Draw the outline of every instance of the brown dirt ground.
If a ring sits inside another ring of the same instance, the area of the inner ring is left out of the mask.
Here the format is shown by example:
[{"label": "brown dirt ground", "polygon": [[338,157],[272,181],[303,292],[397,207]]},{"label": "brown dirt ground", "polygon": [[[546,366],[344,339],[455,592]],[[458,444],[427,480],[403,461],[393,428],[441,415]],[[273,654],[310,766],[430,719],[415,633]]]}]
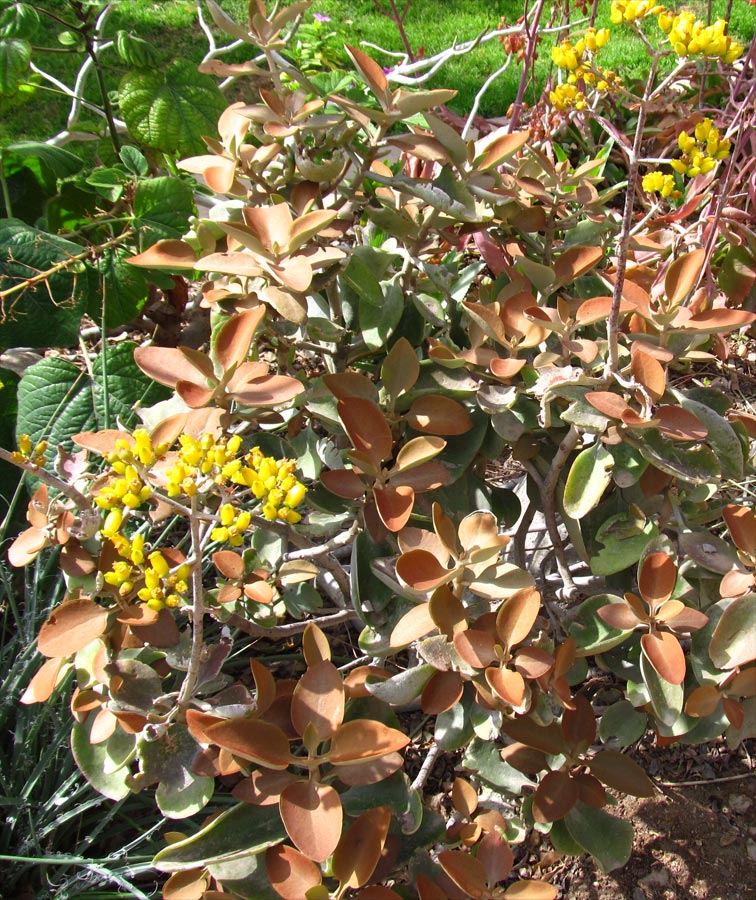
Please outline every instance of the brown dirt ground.
[{"label": "brown dirt ground", "polygon": [[[651,799],[624,798],[614,811],[632,822],[635,832],[633,854],[626,867],[604,875],[588,856],[556,866],[547,877],[562,888],[564,900],[729,900],[756,900],[756,769],[743,778],[733,778],[748,772],[752,765],[747,752],[753,753],[753,740],[738,751],[730,754],[721,743],[705,747],[651,748],[639,752],[636,758],[653,771],[655,759],[662,760],[665,753],[673,758],[664,761],[656,775],[662,793]],[[679,786],[666,786],[675,781]]]}]

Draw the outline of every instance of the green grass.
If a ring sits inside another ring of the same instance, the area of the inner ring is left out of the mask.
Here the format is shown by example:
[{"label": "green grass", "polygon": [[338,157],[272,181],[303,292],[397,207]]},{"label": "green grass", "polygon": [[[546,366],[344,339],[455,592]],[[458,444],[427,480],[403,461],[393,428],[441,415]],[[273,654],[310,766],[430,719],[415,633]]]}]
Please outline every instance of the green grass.
[{"label": "green grass", "polygon": [[[422,46],[427,57],[457,42],[467,41],[497,26],[502,15],[513,23],[522,12],[523,4],[512,0],[412,0],[405,24],[409,40],[415,52]],[[197,24],[194,3],[189,0],[119,0],[110,19],[109,35],[122,28],[147,39],[166,54],[166,58],[179,57],[199,61],[205,50],[205,40]],[[394,51],[403,49],[395,24],[379,13],[372,0],[314,0],[308,18],[316,12],[330,16],[339,39],[359,45],[363,40]],[[40,87],[30,102],[6,110],[0,117],[0,146],[21,139],[45,139],[64,127],[69,103],[58,94]],[[459,93],[450,106],[461,114],[468,112],[481,85],[504,61],[503,49],[496,39],[466,55],[449,62],[428,85],[432,87],[454,87]],[[625,28],[613,28],[613,38],[600,55],[602,65],[617,70],[626,83],[643,76],[648,61],[642,43]],[[513,63],[507,73],[493,84],[482,102],[481,113],[488,117],[503,116],[516,95],[521,66]],[[76,56],[58,52],[39,53],[33,56],[38,65],[65,82],[71,83],[78,67]],[[756,8],[744,0],[733,0],[731,30],[743,43],[751,40],[756,29]],[[554,38],[546,38],[539,48],[535,82],[529,86],[526,98],[530,103],[539,96],[550,70],[550,46]],[[113,49],[104,55],[108,90],[114,90],[124,70]],[[45,17],[34,42],[40,46],[56,46],[59,26]],[[246,13],[247,0],[221,0],[222,7],[240,21]],[[598,26],[609,26],[610,0],[600,0]],[[61,0],[39,0],[38,4],[61,15],[66,5]],[[726,0],[712,0],[713,17],[724,15]],[[92,100],[99,99],[95,79],[90,77],[87,95]],[[703,0],[687,4],[705,18],[707,5]],[[392,60],[371,49],[369,52],[387,66]],[[98,119],[90,115],[82,121],[94,123]]]}]

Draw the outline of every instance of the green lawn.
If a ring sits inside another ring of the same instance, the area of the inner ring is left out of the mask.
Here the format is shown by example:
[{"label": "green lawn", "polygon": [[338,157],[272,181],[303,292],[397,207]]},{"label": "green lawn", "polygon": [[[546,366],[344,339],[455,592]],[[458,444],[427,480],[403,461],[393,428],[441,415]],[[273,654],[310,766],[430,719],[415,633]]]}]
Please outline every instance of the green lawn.
[{"label": "green lawn", "polygon": [[[406,20],[406,31],[414,52],[422,47],[426,56],[495,28],[503,15],[512,23],[522,12],[523,4],[509,0],[412,0]],[[109,25],[110,35],[122,28],[147,39],[168,58],[177,57],[200,60],[205,50],[205,41],[197,23],[195,5],[191,0],[121,0],[115,6]],[[395,25],[379,12],[372,0],[314,0],[307,20],[315,13],[332,17],[325,30],[336,30],[339,44],[343,39],[358,45],[364,40],[393,51],[403,49]],[[0,108],[0,146],[16,139],[45,139],[64,127],[69,103],[57,93],[41,86],[27,103]],[[459,93],[450,106],[462,114],[469,110],[480,85],[504,62],[504,50],[495,39],[465,56],[450,61],[429,84],[433,87],[454,87]],[[600,56],[603,65],[617,70],[626,82],[643,75],[647,59],[643,45],[624,28],[614,28],[612,39]],[[521,68],[513,63],[509,70],[491,86],[481,106],[482,115],[503,116],[515,96]],[[756,8],[746,0],[733,0],[731,31],[743,42],[750,40],[756,29]],[[76,58],[60,52],[34,53],[35,63],[70,84],[76,71]],[[526,99],[535,100],[549,73],[551,37],[546,37],[539,49],[535,84],[530,85]],[[34,42],[41,47],[56,46],[60,26],[44,17]],[[104,55],[108,89],[115,89],[123,68],[113,49]],[[239,20],[246,12],[247,0],[220,0],[221,6]],[[37,0],[37,5],[61,15],[66,5],[60,0]],[[609,25],[610,0],[600,0],[598,26]],[[712,0],[713,16],[724,15],[727,0]],[[369,52],[386,66],[391,65],[392,59],[370,48]],[[94,100],[97,96],[96,82],[91,77],[87,95]],[[691,3],[701,16],[706,16],[706,2]],[[96,121],[96,117],[86,115],[83,123]]]}]

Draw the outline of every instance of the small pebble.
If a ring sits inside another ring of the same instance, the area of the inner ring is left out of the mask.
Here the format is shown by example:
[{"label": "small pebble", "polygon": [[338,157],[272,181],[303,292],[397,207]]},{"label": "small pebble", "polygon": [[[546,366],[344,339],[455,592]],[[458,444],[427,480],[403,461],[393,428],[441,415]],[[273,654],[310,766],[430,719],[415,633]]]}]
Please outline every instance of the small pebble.
[{"label": "small pebble", "polygon": [[741,815],[746,813],[752,805],[752,799],[743,794],[731,794],[728,799],[728,805],[732,812]]},{"label": "small pebble", "polygon": [[747,842],[747,854],[749,858],[752,862],[756,862],[756,841],[749,838]]}]

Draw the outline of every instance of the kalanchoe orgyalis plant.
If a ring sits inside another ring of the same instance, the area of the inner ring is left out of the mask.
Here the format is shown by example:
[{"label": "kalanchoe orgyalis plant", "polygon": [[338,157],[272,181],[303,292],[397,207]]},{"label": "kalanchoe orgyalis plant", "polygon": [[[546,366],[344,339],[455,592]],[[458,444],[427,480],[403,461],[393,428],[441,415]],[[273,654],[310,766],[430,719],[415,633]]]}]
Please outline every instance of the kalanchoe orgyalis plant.
[{"label": "kalanchoe orgyalis plant", "polygon": [[[695,107],[698,89],[682,96],[686,122],[665,130],[657,102],[665,81],[650,77],[631,140],[613,135],[627,157],[625,205],[620,217],[607,148],[558,146],[533,110],[526,130],[504,127],[473,141],[435,107],[452,93],[396,89],[378,62],[357,48],[347,49],[363,87],[324,93],[284,55],[286,34],[306,4],[292,4],[274,15],[256,1],[245,25],[236,25],[211,1],[213,20],[257,56],[253,63],[207,63],[219,76],[255,75],[248,103],[231,104],[204,153],[182,163],[215,193],[212,215],[140,254],[139,271],[203,272],[202,303],[213,310],[210,348],[142,346],[135,353],[141,372],[174,392],[171,399],[144,412],[144,428],[71,429],[91,459],[42,468],[37,434],[22,440],[16,463],[44,480],[29,509],[30,528],[11,546],[10,561],[22,566],[58,543],[70,591],[40,632],[38,648],[47,659],[22,699],[42,702],[75,669],[73,754],[90,781],[114,800],[152,786],[162,814],[185,819],[205,809],[216,817],[159,853],[154,864],[170,875],[166,897],[183,889],[251,899],[271,890],[283,897],[554,897],[554,886],[515,878],[511,842],[533,825],[594,853],[608,868],[630,854],[628,828],[606,810],[608,789],[649,797],[654,784],[618,747],[633,743],[593,712],[596,681],[623,695],[624,712],[664,743],[699,731],[726,735],[733,746],[752,731],[754,694],[753,620],[754,518],[734,486],[751,474],[756,427],[725,395],[678,378],[701,359],[713,366],[728,355],[727,336],[755,318],[741,306],[756,280],[743,274],[755,251],[721,185],[746,150],[742,115],[708,121]],[[607,36],[592,32],[557,46],[556,62],[591,110],[603,75],[593,64]],[[448,822],[423,801],[424,781],[443,752],[461,760]],[[720,59],[726,91],[729,44],[715,28],[684,44],[688,56]],[[665,207],[639,193],[646,154],[669,161],[679,181],[654,180]],[[505,460],[524,485],[518,496],[490,481],[490,463]],[[552,551],[534,553],[529,523],[541,511]],[[615,4],[625,23],[663,13],[650,4]],[[425,759],[411,780],[405,770],[408,748]],[[417,707],[429,718],[414,733],[406,715]],[[511,802],[516,828],[495,806]],[[607,98],[625,97],[619,76]],[[674,14],[670,35],[688,20]],[[256,639],[238,652],[239,634]]]}]

